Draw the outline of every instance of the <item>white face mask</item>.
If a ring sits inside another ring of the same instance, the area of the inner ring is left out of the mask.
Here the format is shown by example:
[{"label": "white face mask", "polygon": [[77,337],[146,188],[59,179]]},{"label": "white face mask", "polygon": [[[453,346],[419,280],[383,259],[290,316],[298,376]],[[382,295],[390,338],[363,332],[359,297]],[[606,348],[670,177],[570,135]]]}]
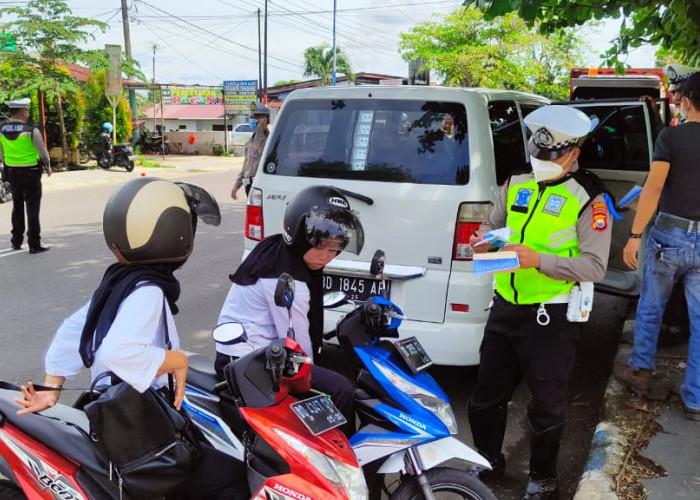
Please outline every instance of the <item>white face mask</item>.
[{"label": "white face mask", "polygon": [[560,176],[573,153],[572,151],[563,165],[552,161],[540,160],[534,157],[531,157],[531,164],[536,182],[543,182],[554,179]]}]

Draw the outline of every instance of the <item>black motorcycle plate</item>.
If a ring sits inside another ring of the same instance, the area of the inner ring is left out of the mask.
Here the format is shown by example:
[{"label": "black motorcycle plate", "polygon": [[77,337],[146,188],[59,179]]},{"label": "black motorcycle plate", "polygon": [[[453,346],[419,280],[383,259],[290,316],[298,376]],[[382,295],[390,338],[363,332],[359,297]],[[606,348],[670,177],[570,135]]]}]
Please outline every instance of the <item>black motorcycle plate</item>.
[{"label": "black motorcycle plate", "polygon": [[329,430],[345,424],[347,421],[341,412],[335,406],[329,398],[323,395],[319,395],[293,403],[290,406],[295,413],[313,435],[318,435]]},{"label": "black motorcycle plate", "polygon": [[431,359],[420,343],[415,337],[411,337],[394,342],[395,347],[408,366],[414,374],[415,374],[433,364]]}]

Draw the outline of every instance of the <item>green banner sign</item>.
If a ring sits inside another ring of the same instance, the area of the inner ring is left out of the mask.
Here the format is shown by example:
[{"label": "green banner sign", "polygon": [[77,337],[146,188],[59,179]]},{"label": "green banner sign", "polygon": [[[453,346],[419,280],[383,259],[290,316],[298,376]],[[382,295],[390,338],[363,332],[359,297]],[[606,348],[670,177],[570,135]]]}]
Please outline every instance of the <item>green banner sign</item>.
[{"label": "green banner sign", "polygon": [[0,51],[11,52],[16,51],[17,47],[17,42],[16,35],[9,33],[0,33]]}]

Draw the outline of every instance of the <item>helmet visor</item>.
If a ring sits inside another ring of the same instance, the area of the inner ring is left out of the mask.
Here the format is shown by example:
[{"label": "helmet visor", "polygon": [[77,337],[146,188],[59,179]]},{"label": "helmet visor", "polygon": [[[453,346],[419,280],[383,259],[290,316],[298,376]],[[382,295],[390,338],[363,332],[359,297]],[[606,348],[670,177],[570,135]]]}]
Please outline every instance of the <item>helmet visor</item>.
[{"label": "helmet visor", "polygon": [[358,219],[352,211],[345,209],[334,209],[320,210],[312,208],[306,218],[305,227],[305,233],[309,243],[316,248],[332,250],[340,252],[344,250],[359,255],[364,242],[364,232]]},{"label": "helmet visor", "polygon": [[189,206],[193,214],[200,218],[203,222],[209,225],[218,226],[221,221],[221,216],[218,204],[213,196],[207,190],[200,186],[194,184],[181,182],[174,183],[179,186],[185,194]]}]

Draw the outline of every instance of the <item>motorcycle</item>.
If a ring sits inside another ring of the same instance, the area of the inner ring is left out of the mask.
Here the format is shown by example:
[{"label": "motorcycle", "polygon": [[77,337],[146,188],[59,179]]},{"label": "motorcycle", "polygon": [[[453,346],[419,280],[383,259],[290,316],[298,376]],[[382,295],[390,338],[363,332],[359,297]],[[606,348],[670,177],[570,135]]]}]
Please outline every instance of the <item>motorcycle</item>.
[{"label": "motorcycle", "polygon": [[[336,428],[347,421],[326,395],[310,395],[311,362],[294,338],[291,309],[294,295],[294,279],[285,272],[278,281],[275,293],[275,304],[288,308],[289,326],[286,339],[279,339],[228,364],[224,369],[225,381],[218,383],[215,373],[197,373],[198,381],[191,381],[188,370],[188,385],[183,407],[213,445],[218,447],[232,436],[235,441],[232,447],[247,463],[249,485],[255,499],[288,498],[321,499],[332,498],[358,500],[367,498],[367,488],[363,474],[347,438]],[[224,323],[212,332],[217,341],[230,344],[247,341],[242,324]],[[238,440],[228,428],[236,428],[243,441]],[[191,383],[197,383],[200,389],[193,388]]]},{"label": "motorcycle", "polygon": [[112,166],[116,166],[124,168],[129,172],[134,170],[136,156],[131,145],[125,143],[115,145],[111,151],[100,151],[97,155],[97,162],[100,167],[104,169],[108,169]]},{"label": "motorcycle", "polygon": [[12,196],[10,184],[6,181],[5,176],[5,170],[1,163],[0,165],[0,203],[8,202],[12,200]]},{"label": "motorcycle", "polygon": [[171,149],[168,138],[157,135],[148,137],[145,135],[141,135],[138,144],[142,153],[148,152],[163,155],[170,154]]},{"label": "motorcycle", "polygon": [[[350,442],[364,470],[372,498],[379,497],[383,491],[392,499],[434,498],[433,492],[446,492],[474,499],[495,499],[493,493],[477,477],[465,470],[438,466],[447,460],[458,459],[468,464],[491,469],[485,458],[452,436],[457,433],[457,425],[448,398],[431,376],[422,371],[431,364],[430,358],[415,337],[391,342],[382,339],[398,337],[397,330],[403,315],[398,307],[383,297],[374,297],[350,312],[338,324],[336,330],[325,335],[326,340],[336,336],[347,359],[352,360],[357,382],[356,409],[360,418],[360,429],[351,437]],[[210,388],[214,386],[215,376],[212,363],[202,356],[190,357],[185,407],[196,424],[211,436],[210,442],[217,448],[234,456],[241,457],[240,428],[233,419],[222,417],[226,403],[224,398],[219,399]],[[370,267],[371,274],[382,275],[385,254],[378,250]],[[345,293],[324,296],[324,307],[335,307],[345,301]],[[391,492],[385,483],[388,475],[399,473],[399,485]],[[209,389],[204,381],[209,376]]]}]

